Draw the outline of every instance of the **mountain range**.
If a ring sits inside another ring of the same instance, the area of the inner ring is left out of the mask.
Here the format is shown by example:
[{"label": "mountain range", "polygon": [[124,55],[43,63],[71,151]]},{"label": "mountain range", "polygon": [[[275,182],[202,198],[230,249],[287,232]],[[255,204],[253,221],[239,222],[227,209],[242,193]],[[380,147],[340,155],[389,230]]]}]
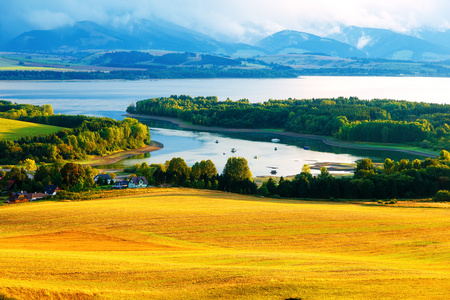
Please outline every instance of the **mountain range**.
[{"label": "mountain range", "polygon": [[35,30],[23,33],[4,44],[0,46],[0,51],[17,52],[104,51],[117,50],[157,50],[219,54],[237,57],[250,57],[268,55],[307,54],[315,54],[335,57],[374,58],[425,61],[434,61],[450,59],[450,31],[443,32],[435,31],[422,31],[413,36],[394,32],[390,30],[350,26],[341,28],[340,32],[326,37],[322,37],[308,33],[290,30],[281,31],[267,37],[252,45],[240,43],[230,43],[218,41],[206,35],[160,19],[133,19],[119,28],[105,27],[90,21],[84,21],[50,30]]}]

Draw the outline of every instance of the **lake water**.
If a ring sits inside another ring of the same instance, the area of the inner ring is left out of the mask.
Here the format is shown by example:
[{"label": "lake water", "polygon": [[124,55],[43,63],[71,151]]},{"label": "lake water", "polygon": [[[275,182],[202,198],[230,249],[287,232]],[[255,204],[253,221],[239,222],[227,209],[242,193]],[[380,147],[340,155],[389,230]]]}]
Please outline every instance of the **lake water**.
[{"label": "lake water", "polygon": [[[220,174],[228,158],[232,156],[245,157],[254,176],[269,176],[274,169],[278,176],[287,176],[299,174],[304,164],[314,165],[323,162],[331,162],[330,167],[335,163],[351,163],[363,158],[370,158],[375,162],[383,162],[386,157],[396,160],[404,158],[410,159],[423,158],[413,155],[408,155],[393,151],[365,150],[330,146],[325,144],[320,140],[294,138],[265,133],[257,134],[203,132],[164,128],[164,124],[140,120],[149,125],[152,139],[164,143],[164,148],[158,151],[126,159],[111,165],[101,166],[101,168],[122,169],[133,164],[145,162],[150,163],[162,163],[175,157],[182,157],[190,166],[204,159],[212,159]],[[346,173],[345,171],[333,171],[329,170],[331,174]],[[279,138],[281,142],[275,143],[270,141],[275,138]],[[319,169],[313,169],[312,174],[319,174]],[[236,152],[232,153],[231,148],[235,148]],[[309,150],[302,149],[307,145]],[[160,127],[153,127],[156,123]]]},{"label": "lake water", "polygon": [[[216,96],[221,100],[229,99],[236,100],[245,98],[253,102],[262,102],[271,99],[281,99],[294,98],[298,99],[344,97],[356,96],[362,99],[384,98],[435,103],[450,103],[450,78],[368,77],[303,77],[295,79],[194,79],[172,80],[112,81],[0,81],[0,99],[10,100],[17,103],[44,104],[52,104],[55,113],[80,114],[111,117],[117,119],[122,119],[126,109],[130,103],[149,98],[184,94],[192,96]],[[161,142],[166,146],[163,150],[151,153],[149,157],[131,159],[121,162],[122,166],[144,161],[150,163],[163,162],[174,157],[183,157],[190,165],[203,159],[212,159],[219,171],[223,168],[232,148],[238,149],[234,155],[246,157],[254,175],[268,175],[272,167],[276,167],[279,175],[290,175],[297,174],[304,163],[325,162],[336,162],[349,163],[365,157],[370,157],[375,161],[384,161],[385,156],[394,159],[417,157],[392,152],[358,150],[327,146],[319,141],[281,138],[281,142],[274,151],[275,145],[269,141],[273,136],[241,136],[212,133],[185,131],[152,127],[151,131],[152,139]],[[308,151],[303,149],[304,144],[312,148]],[[220,140],[217,145],[214,140]]]}]

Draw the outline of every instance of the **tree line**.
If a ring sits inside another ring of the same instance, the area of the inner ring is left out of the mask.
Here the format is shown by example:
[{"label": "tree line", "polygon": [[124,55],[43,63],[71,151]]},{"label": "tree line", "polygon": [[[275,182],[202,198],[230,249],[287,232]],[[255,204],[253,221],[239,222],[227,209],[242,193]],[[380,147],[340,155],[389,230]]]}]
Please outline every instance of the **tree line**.
[{"label": "tree line", "polygon": [[41,136],[27,136],[14,141],[8,140],[0,140],[0,164],[17,164],[28,158],[40,162],[54,162],[65,160],[82,159],[89,155],[101,156],[115,151],[141,148],[150,143],[150,135],[148,127],[134,119],[127,118],[122,121],[118,121],[108,118],[89,117],[80,115],[75,116],[67,115],[53,115],[53,110],[50,105],[37,106],[33,105],[20,105],[2,102],[10,109],[2,111],[3,104],[0,102],[0,117],[13,119],[35,123],[65,127],[65,128],[53,134]]},{"label": "tree line", "polygon": [[199,125],[238,128],[275,128],[287,130],[292,132],[334,136],[341,140],[398,143],[408,143],[420,146],[450,150],[450,105],[403,101],[383,99],[361,100],[355,97],[345,98],[341,97],[329,99],[303,99],[271,100],[260,103],[250,103],[247,99],[218,101],[217,97],[192,97],[185,95],[155,98],[139,101],[134,105],[130,105],[126,112],[141,114],[174,117]]},{"label": "tree line", "polygon": [[0,80],[109,80],[120,79],[129,80],[152,79],[175,79],[198,78],[295,78],[298,76],[294,70],[278,68],[264,69],[254,69],[232,68],[221,66],[213,68],[208,68],[201,66],[194,66],[172,67],[153,65],[137,65],[136,68],[145,68],[145,70],[114,70],[106,72],[102,71],[78,72],[80,71],[60,71],[56,70],[52,71],[0,71]]},{"label": "tree line", "polygon": [[[330,174],[326,167],[322,167],[318,176],[312,175],[309,165],[304,165],[300,173],[292,179],[286,179],[282,177],[277,180],[270,178],[258,187],[253,180],[251,171],[245,158],[239,157],[230,157],[220,175],[211,159],[197,162],[190,168],[181,157],[176,157],[162,164],[136,164],[123,170],[135,176],[145,176],[150,185],[171,185],[202,189],[208,189],[270,197],[327,199],[333,201],[341,199],[384,199],[388,202],[396,198],[426,198],[435,196],[435,201],[450,201],[450,153],[443,149],[438,158],[412,161],[405,159],[396,162],[387,158],[382,166],[376,168],[369,158],[358,161],[352,177],[335,177]],[[68,191],[77,192],[93,189],[95,183],[93,179],[98,172],[89,166],[84,166],[74,163],[59,163],[49,165],[42,163],[37,169],[33,179],[28,178],[25,168],[14,167],[8,172],[0,172],[0,186],[7,187],[10,181],[14,181],[13,190],[41,191],[47,184],[54,184]]]},{"label": "tree line", "polygon": [[335,177],[330,174],[326,167],[322,167],[318,176],[312,175],[309,165],[304,165],[301,171],[291,180],[282,177],[278,180],[271,178],[259,187],[253,181],[251,171],[245,158],[239,157],[229,157],[222,173],[218,174],[213,162],[208,160],[196,163],[190,168],[182,158],[174,158],[164,164],[136,164],[124,170],[140,176],[145,176],[150,184],[155,185],[166,184],[203,189],[214,189],[245,194],[250,194],[275,197],[296,198],[351,199],[384,199],[433,197],[438,191],[450,190],[450,153],[443,149],[438,158],[410,161],[406,159],[395,161],[387,158],[382,166],[376,167],[370,159],[366,158],[357,162],[353,176],[345,177]]}]

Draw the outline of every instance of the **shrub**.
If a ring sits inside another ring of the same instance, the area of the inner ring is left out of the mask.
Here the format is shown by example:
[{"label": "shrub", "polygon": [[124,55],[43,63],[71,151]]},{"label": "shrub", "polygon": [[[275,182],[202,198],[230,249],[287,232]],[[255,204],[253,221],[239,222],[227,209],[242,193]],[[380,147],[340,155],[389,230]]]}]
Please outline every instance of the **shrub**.
[{"label": "shrub", "polygon": [[436,202],[446,202],[450,201],[450,192],[447,190],[439,190],[435,195],[433,198],[433,201]]}]

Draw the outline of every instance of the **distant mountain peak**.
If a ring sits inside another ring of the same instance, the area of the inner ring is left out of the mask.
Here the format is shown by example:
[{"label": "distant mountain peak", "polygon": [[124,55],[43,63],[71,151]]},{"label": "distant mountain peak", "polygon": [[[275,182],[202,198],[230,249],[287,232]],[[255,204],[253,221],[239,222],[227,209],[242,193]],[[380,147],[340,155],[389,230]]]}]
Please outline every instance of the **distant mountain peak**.
[{"label": "distant mountain peak", "polygon": [[354,47],[367,53],[368,57],[375,58],[410,60],[442,60],[450,58],[450,49],[423,39],[417,37],[395,32],[387,29],[372,28],[352,26],[341,28],[341,32],[333,34],[327,37],[349,44]]},{"label": "distant mountain peak", "polygon": [[355,48],[345,43],[304,32],[289,30],[283,30],[265,38],[258,42],[256,45],[270,53],[275,54],[300,53],[311,53],[322,54],[331,56],[350,57],[357,57],[364,56],[364,54]]}]

